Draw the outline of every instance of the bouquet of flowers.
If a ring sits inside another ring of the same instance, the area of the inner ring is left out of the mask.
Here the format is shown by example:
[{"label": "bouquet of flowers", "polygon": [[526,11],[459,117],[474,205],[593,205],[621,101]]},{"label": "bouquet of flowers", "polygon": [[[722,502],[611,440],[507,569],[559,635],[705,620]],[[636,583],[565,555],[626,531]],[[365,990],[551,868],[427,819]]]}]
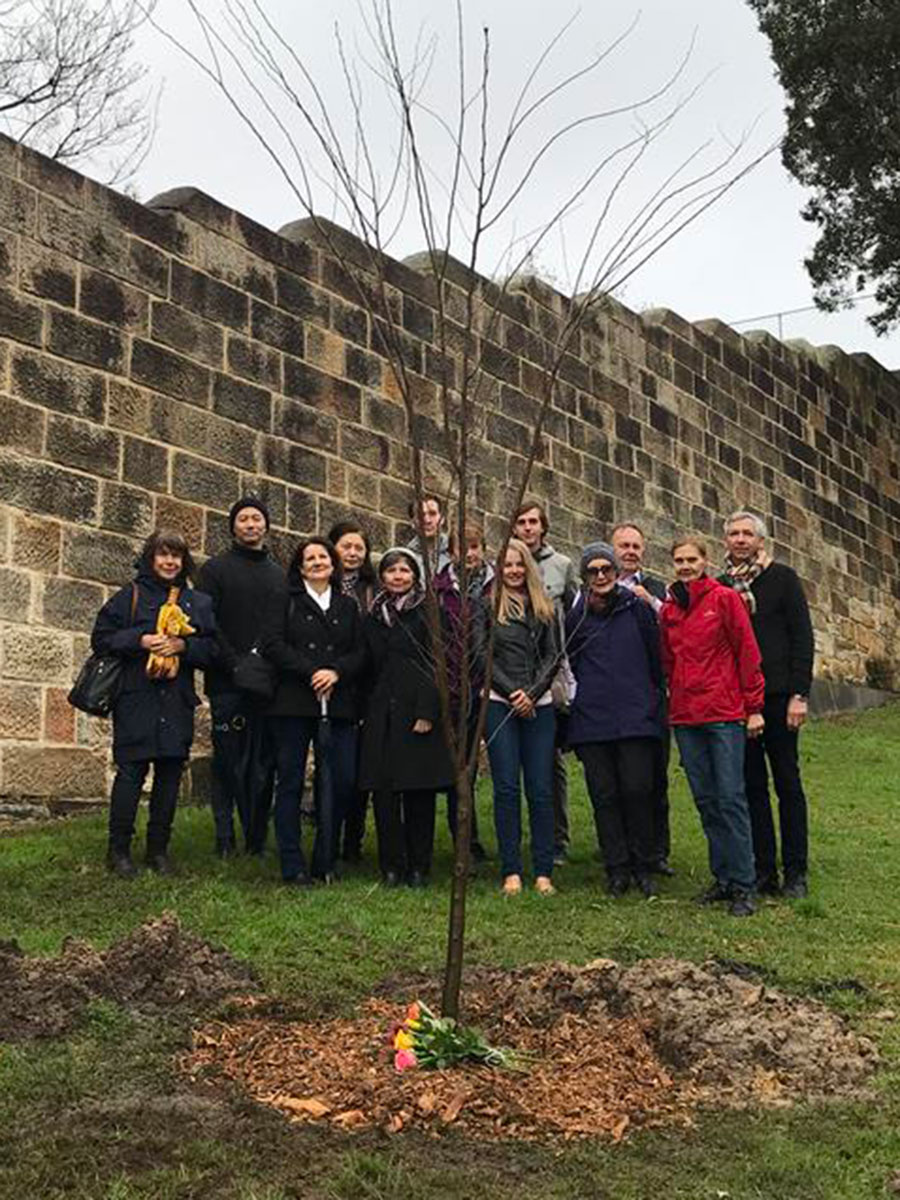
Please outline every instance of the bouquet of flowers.
[{"label": "bouquet of flowers", "polygon": [[523,1068],[519,1056],[509,1048],[492,1048],[477,1030],[459,1025],[454,1019],[437,1017],[428,1006],[417,1000],[409,1006],[404,1021],[394,1023],[388,1038],[394,1050],[394,1066],[398,1073],[417,1066],[425,1068],[441,1069],[466,1061],[479,1062],[491,1067],[519,1070]]}]

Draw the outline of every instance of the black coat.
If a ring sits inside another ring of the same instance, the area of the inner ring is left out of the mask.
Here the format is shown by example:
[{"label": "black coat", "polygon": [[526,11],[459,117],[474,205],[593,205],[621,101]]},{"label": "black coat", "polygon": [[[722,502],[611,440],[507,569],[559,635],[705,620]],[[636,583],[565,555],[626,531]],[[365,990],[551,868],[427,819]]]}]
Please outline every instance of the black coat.
[{"label": "black coat", "polygon": [[[364,634],[370,657],[372,673],[363,729],[359,776],[359,788],[376,791],[441,790],[453,784],[454,771],[443,733],[439,694],[435,679],[434,662],[424,603],[415,608],[395,614],[390,628],[371,613],[364,621]],[[432,721],[432,730],[425,735],[412,732],[415,721],[420,718]]]},{"label": "black coat", "polygon": [[329,717],[354,721],[358,718],[357,685],[365,664],[366,651],[362,633],[362,619],[356,601],[333,588],[329,607],[326,613],[307,592],[302,580],[292,584],[279,625],[266,634],[262,644],[263,653],[279,669],[279,686],[269,711],[270,715],[320,716],[320,706],[310,683],[311,676],[319,669],[328,668],[337,671],[339,678],[329,704]]},{"label": "black coat", "polygon": [[216,654],[215,624],[210,597],[190,588],[183,589],[178,602],[197,632],[185,638],[186,648],[181,656],[179,673],[174,680],[151,680],[145,673],[148,652],[140,647],[141,636],[155,632],[159,608],[167,601],[169,588],[153,575],[139,574],[137,578],[137,603],[132,620],[133,588],[129,586],[115,593],[99,611],[92,634],[92,649],[99,654],[111,654],[121,657],[125,663],[122,688],[113,710],[113,754],[116,762],[149,761],[159,758],[187,759],[194,734],[194,710],[199,703],[194,686],[194,668],[208,667]]}]

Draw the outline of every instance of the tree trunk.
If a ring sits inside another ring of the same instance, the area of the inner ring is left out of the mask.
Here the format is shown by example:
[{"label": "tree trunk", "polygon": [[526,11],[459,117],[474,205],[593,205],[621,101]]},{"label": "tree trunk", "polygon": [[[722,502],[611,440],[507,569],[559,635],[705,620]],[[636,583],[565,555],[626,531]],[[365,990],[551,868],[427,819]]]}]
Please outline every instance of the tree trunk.
[{"label": "tree trunk", "polygon": [[442,1016],[458,1020],[464,954],[465,912],[467,888],[469,873],[473,794],[471,777],[468,768],[467,755],[463,755],[463,767],[457,767],[456,787],[457,791],[457,825],[450,907],[446,962],[442,1000]]}]

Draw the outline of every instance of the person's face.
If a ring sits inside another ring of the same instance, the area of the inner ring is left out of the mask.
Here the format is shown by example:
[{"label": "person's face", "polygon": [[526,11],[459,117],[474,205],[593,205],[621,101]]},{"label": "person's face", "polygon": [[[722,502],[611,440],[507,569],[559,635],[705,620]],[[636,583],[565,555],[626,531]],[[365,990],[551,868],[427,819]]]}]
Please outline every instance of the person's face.
[{"label": "person's face", "polygon": [[534,551],[540,547],[543,535],[543,528],[540,513],[536,507],[525,511],[516,519],[515,526],[516,536],[525,543],[529,550]]},{"label": "person's face", "polygon": [[365,560],[366,546],[363,538],[359,533],[352,532],[343,534],[336,544],[336,550],[341,561],[343,568],[348,571],[354,571],[359,569]]},{"label": "person's face", "polygon": [[240,509],[234,520],[234,537],[239,544],[249,547],[256,547],[263,541],[266,531],[266,525],[264,516],[258,509],[251,507]]},{"label": "person's face", "polygon": [[442,524],[443,518],[440,506],[435,500],[425,500],[422,505],[421,513],[423,530],[427,539],[436,537]]},{"label": "person's face", "polygon": [[485,554],[484,547],[479,539],[468,540],[466,545],[465,556],[465,561],[467,569],[471,571],[480,569],[483,565],[485,560]]},{"label": "person's face", "polygon": [[585,571],[589,592],[593,596],[597,598],[605,598],[612,592],[616,584],[617,573],[615,567],[607,559],[597,557],[588,563]]},{"label": "person's face", "polygon": [[753,521],[744,518],[731,523],[725,537],[725,545],[731,556],[736,561],[743,561],[753,558],[761,548],[764,539],[757,534]]},{"label": "person's face", "polygon": [[627,527],[615,531],[612,540],[612,546],[626,574],[633,574],[641,569],[644,552],[644,540],[639,531],[633,528]]},{"label": "person's face", "polygon": [[526,578],[526,568],[521,553],[513,548],[508,548],[506,554],[503,567],[503,582],[507,589],[514,591],[524,590]]},{"label": "person's face", "polygon": [[686,543],[676,548],[673,554],[673,564],[676,576],[678,580],[686,583],[700,578],[704,573],[708,562],[697,546],[691,543]]},{"label": "person's face", "polygon": [[324,546],[317,544],[312,544],[305,548],[300,566],[300,572],[303,579],[310,583],[327,583],[332,577],[334,568],[331,557]]},{"label": "person's face", "polygon": [[409,591],[414,583],[414,573],[412,568],[406,560],[401,559],[386,569],[381,576],[383,584],[389,593],[396,595],[402,595]]},{"label": "person's face", "polygon": [[168,549],[157,549],[153,556],[153,570],[157,577],[168,584],[175,581],[181,573],[183,564],[183,557],[181,553]]}]

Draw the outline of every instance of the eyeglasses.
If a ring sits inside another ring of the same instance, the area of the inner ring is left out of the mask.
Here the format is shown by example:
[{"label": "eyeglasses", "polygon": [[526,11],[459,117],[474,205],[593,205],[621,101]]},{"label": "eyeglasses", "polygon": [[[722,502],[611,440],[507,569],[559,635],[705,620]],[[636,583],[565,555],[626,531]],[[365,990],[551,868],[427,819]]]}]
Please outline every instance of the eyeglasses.
[{"label": "eyeglasses", "polygon": [[595,579],[599,577],[609,578],[615,575],[616,569],[611,564],[599,567],[587,567],[585,573],[587,579]]}]

